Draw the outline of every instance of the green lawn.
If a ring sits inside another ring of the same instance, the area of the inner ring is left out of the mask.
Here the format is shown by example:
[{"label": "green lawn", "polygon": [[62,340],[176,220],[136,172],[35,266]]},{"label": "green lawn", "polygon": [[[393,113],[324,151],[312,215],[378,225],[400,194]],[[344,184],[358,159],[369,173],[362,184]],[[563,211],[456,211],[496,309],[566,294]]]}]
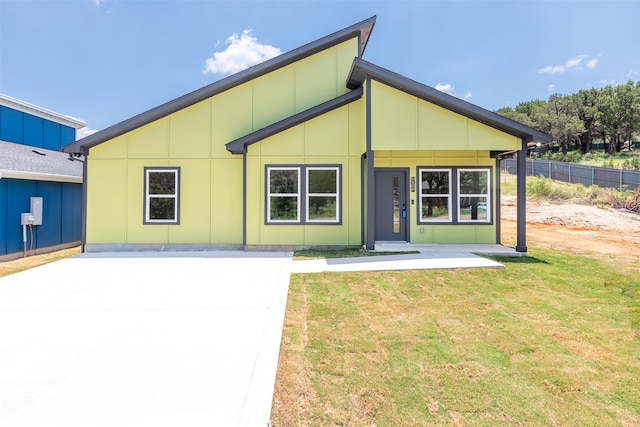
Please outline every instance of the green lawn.
[{"label": "green lawn", "polygon": [[304,274],[293,276],[290,288],[272,413],[274,426],[322,426],[337,425],[370,426],[457,425],[558,425],[577,426],[640,425],[640,278],[637,273],[623,271],[612,265],[556,251],[531,248],[529,258],[498,259],[507,266],[502,270],[420,271]]}]

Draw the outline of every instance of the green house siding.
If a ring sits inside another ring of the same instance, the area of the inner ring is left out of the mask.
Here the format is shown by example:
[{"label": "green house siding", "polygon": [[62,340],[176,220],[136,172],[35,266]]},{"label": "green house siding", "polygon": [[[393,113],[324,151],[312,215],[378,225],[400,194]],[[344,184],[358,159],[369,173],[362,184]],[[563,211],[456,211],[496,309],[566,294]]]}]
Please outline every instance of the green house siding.
[{"label": "green house siding", "polygon": [[372,150],[440,150],[445,148],[449,150],[500,150],[509,151],[518,150],[521,146],[521,141],[515,137],[428,102],[379,82],[372,80],[371,87]]},{"label": "green house siding", "polygon": [[[227,151],[224,146],[228,142],[347,92],[344,80],[354,56],[358,56],[358,39],[354,38],[223,92],[91,148],[88,163],[87,216],[87,244],[154,244],[241,245],[243,241],[243,159]],[[302,157],[325,155],[325,159],[335,164],[344,163],[343,175],[345,182],[350,182],[350,161],[344,158],[354,149],[361,154],[364,148],[353,146],[360,143],[361,130],[350,125],[350,121],[359,123],[362,115],[356,108],[350,120],[348,113],[333,112],[301,128],[304,135],[293,139],[309,141],[299,147],[289,143],[279,146],[277,141],[301,130],[292,129],[272,144],[259,144],[266,159],[283,152],[292,157],[297,149]],[[152,166],[181,167],[180,210],[181,221],[179,225],[143,224],[143,169]],[[270,238],[268,230],[261,230],[257,243],[281,244],[283,237],[291,235],[294,241],[326,241],[337,232],[331,231],[314,238],[314,230],[298,232],[294,228],[284,233],[282,228]],[[346,220],[338,239],[345,242],[353,240]],[[326,155],[327,140],[334,149],[334,153]],[[350,206],[344,206],[344,214],[348,213]],[[253,210],[248,208],[250,223]]]},{"label": "green house siding", "polygon": [[[550,142],[552,137],[365,61],[361,57],[376,19],[371,18],[178,98],[64,147],[64,151],[86,156],[84,240],[86,250],[145,245],[156,248],[183,246],[285,247],[375,245],[376,233],[386,235],[389,225],[401,224],[402,232],[389,236],[417,243],[495,243],[499,240],[496,153],[522,151],[526,141]],[[166,169],[180,186],[168,185],[167,193],[152,193],[145,186],[145,170],[157,174]],[[518,251],[526,251],[524,176],[518,173]],[[451,189],[460,177],[461,184],[444,198],[438,193],[420,192],[421,179],[441,191],[440,175],[430,173],[428,168],[448,171]],[[153,210],[145,207],[147,200],[155,206],[170,206],[166,217],[145,215]],[[390,213],[400,212],[400,203],[407,205],[406,225]],[[406,186],[407,200],[395,196]],[[295,191],[292,176],[301,179]],[[274,177],[272,189],[268,176]]]},{"label": "green house siding", "polygon": [[[246,172],[247,178],[247,245],[323,246],[358,245],[362,244],[361,221],[361,156],[365,149],[362,121],[364,101],[360,100],[248,146]],[[306,165],[320,166],[324,165],[339,166],[341,173],[340,191],[341,213],[341,222],[337,224],[306,224],[302,225],[282,224],[268,224],[265,217],[266,195],[266,167],[271,166],[287,166],[296,167]]]}]

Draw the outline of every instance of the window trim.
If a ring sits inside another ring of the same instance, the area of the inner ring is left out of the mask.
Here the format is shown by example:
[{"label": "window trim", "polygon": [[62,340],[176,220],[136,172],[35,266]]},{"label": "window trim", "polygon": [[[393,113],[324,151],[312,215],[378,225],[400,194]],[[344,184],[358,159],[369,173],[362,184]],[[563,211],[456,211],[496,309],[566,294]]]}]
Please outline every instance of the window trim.
[{"label": "window trim", "polygon": [[[265,188],[266,192],[265,205],[265,220],[270,224],[298,224],[301,220],[301,199],[302,177],[301,167],[297,166],[268,166],[266,169]],[[274,193],[272,196],[270,182],[271,170],[288,170],[297,172],[297,193]],[[294,194],[297,199],[297,212],[295,220],[286,220],[272,219],[270,218],[271,212],[271,197],[293,197]]]},{"label": "window trim", "polygon": [[[494,198],[492,182],[493,180],[493,167],[488,166],[418,166],[416,175],[419,182],[417,198],[417,213],[418,225],[493,225],[494,221],[493,214],[493,208]],[[450,171],[450,176],[449,196],[450,198],[450,220],[424,220],[422,217],[422,188],[421,171]],[[460,220],[460,186],[459,181],[460,171],[484,171],[488,174],[487,178],[487,195],[464,194],[467,197],[487,197],[487,220]]]},{"label": "window trim", "polygon": [[[340,211],[341,205],[340,201],[341,175],[339,166],[308,166],[304,168],[305,170],[305,181],[304,185],[305,195],[305,222],[312,224],[335,224],[340,223],[341,216]],[[309,193],[309,172],[315,170],[332,170],[336,172],[336,193]],[[317,220],[309,218],[309,201],[310,197],[335,197],[336,203],[336,218],[333,220]]]},{"label": "window trim", "polygon": [[[490,167],[460,167],[456,169],[456,181],[457,179],[456,188],[457,192],[456,199],[457,208],[456,212],[458,223],[465,224],[483,224],[492,223],[492,211],[491,207],[492,203],[492,188],[491,184],[492,178],[492,172]],[[464,220],[460,219],[460,199],[463,197],[487,197],[486,209],[487,219],[478,219],[474,220],[472,219]],[[487,193],[485,194],[476,193],[462,194],[460,187],[460,172],[487,172]]]},{"label": "window trim", "polygon": [[[452,168],[440,168],[436,167],[430,168],[424,167],[420,167],[417,174],[419,182],[418,191],[419,191],[418,196],[419,200],[418,207],[418,224],[448,224],[453,223],[454,219],[453,216],[454,210],[452,205],[454,197],[452,193],[453,188],[452,175]],[[425,219],[422,215],[422,205],[423,197],[431,198],[444,197],[444,194],[423,195],[422,190],[422,177],[421,175],[423,171],[434,172],[447,172],[449,176],[449,191],[446,195],[448,198],[448,219]]]},{"label": "window trim", "polygon": [[[181,167],[144,167],[143,209],[143,225],[180,225],[180,198],[181,193],[180,189],[181,177]],[[149,174],[155,172],[175,172],[175,194],[171,195],[155,195],[149,194]],[[174,198],[175,202],[174,213],[175,219],[168,220],[164,219],[153,219],[149,218],[150,210],[150,202],[151,198],[160,196],[162,198]]]},{"label": "window trim", "polygon": [[[277,164],[265,164],[264,203],[264,225],[342,225],[342,164],[312,164],[308,165],[294,164],[289,165]],[[270,175],[270,170],[298,170],[298,219],[294,220],[276,220],[270,219],[271,210]],[[309,219],[308,207],[310,196],[324,196],[336,198],[336,220],[319,220]],[[308,184],[308,174],[310,170],[336,170],[336,193],[309,193]]]}]

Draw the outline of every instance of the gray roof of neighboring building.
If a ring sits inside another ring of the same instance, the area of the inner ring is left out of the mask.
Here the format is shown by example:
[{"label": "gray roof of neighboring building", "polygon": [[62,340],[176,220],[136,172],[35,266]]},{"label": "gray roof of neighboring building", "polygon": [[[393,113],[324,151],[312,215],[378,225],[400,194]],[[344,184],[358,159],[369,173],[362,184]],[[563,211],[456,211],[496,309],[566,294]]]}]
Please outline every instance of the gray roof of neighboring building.
[{"label": "gray roof of neighboring building", "polygon": [[378,66],[360,58],[355,58],[347,82],[347,87],[354,89],[362,86],[368,77],[429,102],[514,136],[525,139],[530,138],[537,142],[553,142],[553,137],[546,133],[542,132],[458,98]]},{"label": "gray roof of neighboring building", "polygon": [[286,66],[357,36],[360,40],[359,55],[363,53],[376,20],[376,16],[367,19],[288,52],[237,73],[180,97],[93,134],[65,146],[62,150],[69,153],[78,153],[87,154],[90,148],[178,111],[232,88],[278,69]]},{"label": "gray roof of neighboring building", "polygon": [[3,141],[0,141],[0,178],[9,178],[39,180],[70,182],[81,182],[83,174],[83,162],[77,159],[72,159],[69,154],[51,150]]},{"label": "gray roof of neighboring building", "polygon": [[24,101],[0,93],[0,105],[7,107],[39,117],[77,129],[85,127],[86,123],[81,120],[68,116],[60,114]]}]

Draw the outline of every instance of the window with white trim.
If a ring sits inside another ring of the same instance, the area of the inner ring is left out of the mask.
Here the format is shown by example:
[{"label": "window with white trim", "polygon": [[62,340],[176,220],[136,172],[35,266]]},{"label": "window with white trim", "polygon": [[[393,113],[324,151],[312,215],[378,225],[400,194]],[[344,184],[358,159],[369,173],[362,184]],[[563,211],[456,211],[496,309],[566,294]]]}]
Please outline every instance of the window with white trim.
[{"label": "window with white trim", "polygon": [[490,222],[490,211],[489,197],[490,191],[490,169],[458,169],[457,173],[458,191],[458,222]]},{"label": "window with white trim", "polygon": [[341,177],[340,166],[267,166],[266,171],[266,224],[339,224],[341,208],[340,181]]},{"label": "window with white trim", "polygon": [[144,167],[144,224],[179,224],[180,167]]},{"label": "window with white trim", "polygon": [[420,183],[420,199],[421,205],[420,221],[425,222],[429,221],[448,222],[452,222],[451,195],[451,170],[447,169],[419,169]]},{"label": "window with white trim", "polygon": [[281,222],[300,222],[300,168],[269,167],[267,170],[267,180],[268,184],[267,199],[267,221],[272,223]]},{"label": "window with white trim", "polygon": [[419,223],[492,223],[491,210],[491,168],[459,168],[454,167],[450,168],[418,168],[419,184]]},{"label": "window with white trim", "polygon": [[306,218],[307,222],[338,222],[339,218],[338,214],[339,210],[339,171],[337,167],[306,167]]}]

